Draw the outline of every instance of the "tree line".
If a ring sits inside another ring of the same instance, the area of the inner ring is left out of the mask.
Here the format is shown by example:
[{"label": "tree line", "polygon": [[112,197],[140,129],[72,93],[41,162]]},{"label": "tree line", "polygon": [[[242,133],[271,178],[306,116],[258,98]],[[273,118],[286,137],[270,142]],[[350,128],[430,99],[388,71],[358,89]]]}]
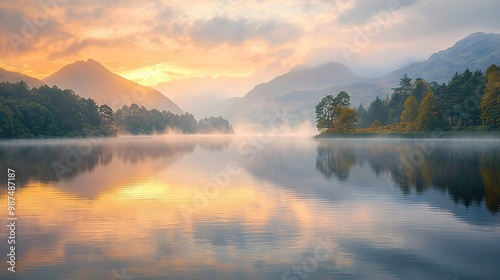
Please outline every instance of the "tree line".
[{"label": "tree line", "polygon": [[56,87],[50,87],[46,85],[31,89],[22,81],[17,83],[0,82],[0,138],[66,137],[107,136],[116,135],[116,129],[106,118],[110,108],[105,105],[98,107],[94,100],[80,97],[71,90],[63,90]]},{"label": "tree line", "polygon": [[173,113],[169,111],[165,111],[161,112],[155,109],[149,110],[142,106],[133,103],[131,106],[124,106],[116,111],[115,116],[116,124],[119,130],[136,135],[144,134],[148,135],[157,133],[160,134],[170,131],[186,134],[211,134],[215,133],[224,134],[233,134],[233,130],[231,124],[225,119],[221,117],[216,117],[204,118],[197,121],[192,114],[186,113],[179,115]]},{"label": "tree line", "polygon": [[323,98],[316,107],[316,125],[321,134],[336,133],[393,133],[423,132],[437,130],[468,131],[485,131],[500,130],[500,67],[492,64],[487,70],[485,75],[480,71],[473,72],[468,69],[461,73],[457,73],[446,83],[439,84],[435,82],[430,83],[420,78],[413,80],[405,74],[400,80],[399,86],[393,89],[392,95],[383,99],[376,97],[366,109],[361,105],[355,109],[350,106],[348,93],[341,92],[334,98],[330,95]]},{"label": "tree line", "polygon": [[16,83],[0,82],[0,138],[44,138],[67,137],[87,137],[116,136],[119,131],[136,135],[145,134],[161,133],[171,130],[186,134],[199,133],[203,134],[216,133],[226,134],[233,133],[232,127],[229,122],[221,117],[215,117],[205,118],[198,121],[190,114],[177,115],[168,111],[148,110],[135,104],[121,108],[115,112],[107,105],[98,106],[93,99],[81,97],[69,89],[60,89],[55,86],[51,87],[44,85],[37,88],[30,88],[23,81]]}]

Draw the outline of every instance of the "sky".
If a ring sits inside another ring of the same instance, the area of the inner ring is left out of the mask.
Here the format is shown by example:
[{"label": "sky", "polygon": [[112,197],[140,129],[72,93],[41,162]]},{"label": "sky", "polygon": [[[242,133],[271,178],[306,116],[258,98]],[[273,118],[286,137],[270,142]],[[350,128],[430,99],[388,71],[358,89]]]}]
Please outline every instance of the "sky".
[{"label": "sky", "polygon": [[253,0],[142,1],[100,0],[2,0],[0,4],[0,67],[42,79],[69,63],[90,58],[98,61],[113,72],[144,85],[155,87],[176,101],[197,95],[216,99],[231,96],[242,96],[256,84],[268,81],[298,65],[318,65],[331,61],[343,63],[356,73],[366,77],[381,76],[411,62],[427,59],[432,53],[450,47],[457,41],[476,31],[500,33],[500,2],[496,0],[467,1],[463,0],[330,0],[275,1]]}]

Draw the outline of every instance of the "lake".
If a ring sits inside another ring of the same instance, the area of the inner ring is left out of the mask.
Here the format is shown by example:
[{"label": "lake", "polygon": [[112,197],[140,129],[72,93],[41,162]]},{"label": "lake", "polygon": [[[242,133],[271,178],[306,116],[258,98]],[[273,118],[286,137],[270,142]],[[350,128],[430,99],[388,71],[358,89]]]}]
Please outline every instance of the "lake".
[{"label": "lake", "polygon": [[[257,135],[217,137],[202,136],[136,137],[119,137],[115,139],[47,140],[0,141],[1,191],[0,215],[6,224],[0,228],[2,261],[0,279],[136,279],[474,279],[499,279],[500,272],[500,141],[428,139],[422,140],[366,139],[318,140],[290,136]],[[15,199],[15,273],[8,270],[9,236],[7,177],[8,167],[15,171],[16,186]]]}]

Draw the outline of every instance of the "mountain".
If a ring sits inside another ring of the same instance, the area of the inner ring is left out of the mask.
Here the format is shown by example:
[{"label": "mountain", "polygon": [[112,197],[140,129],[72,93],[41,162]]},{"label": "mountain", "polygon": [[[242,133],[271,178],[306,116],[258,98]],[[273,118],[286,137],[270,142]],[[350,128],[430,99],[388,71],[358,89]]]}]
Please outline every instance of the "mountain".
[{"label": "mountain", "polygon": [[176,104],[167,97],[158,91],[149,87],[142,86],[113,73],[98,62],[89,58],[87,61],[77,61],[71,64],[65,66],[53,74],[42,80],[49,85],[56,85],[61,88],[68,88],[73,90],[82,97],[94,99],[97,104],[106,104],[115,110],[127,105],[134,103],[141,105],[149,109],[166,110],[176,114],[182,114],[183,112]]},{"label": "mountain", "polygon": [[11,82],[13,83],[18,82],[22,80],[26,82],[26,84],[30,87],[38,87],[45,84],[43,82],[35,78],[16,72],[6,70],[2,68],[0,68],[0,82]]},{"label": "mountain", "polygon": [[448,81],[456,72],[461,72],[468,68],[473,71],[480,70],[484,73],[488,66],[494,63],[500,64],[500,34],[487,33],[477,32],[470,35],[456,43],[451,47],[433,54],[425,61],[413,63],[397,70],[378,80],[382,81],[393,82],[399,80],[405,73],[410,77],[415,78],[420,77],[430,82],[433,81],[441,83]]},{"label": "mountain", "polygon": [[233,98],[229,98],[217,101],[212,102],[207,104],[201,108],[201,107],[193,111],[193,112],[197,118],[204,118],[213,116],[214,117],[221,116],[225,116],[227,115],[227,111],[229,110],[237,103],[243,98],[241,97],[231,97]]},{"label": "mountain", "polygon": [[255,130],[272,129],[285,125],[296,127],[306,121],[315,124],[315,106],[326,95],[336,95],[341,91],[346,91],[351,97],[351,105],[356,106],[363,104],[366,108],[376,96],[384,97],[392,93],[391,88],[396,87],[399,83],[400,78],[407,74],[413,79],[420,77],[428,81],[446,82],[457,72],[462,72],[467,68],[473,71],[480,70],[484,72],[490,64],[500,64],[500,34],[479,33],[474,33],[459,41],[451,47],[432,55],[425,61],[410,64],[382,77],[368,80],[359,77],[352,73],[347,67],[337,63],[330,63],[314,68],[299,67],[266,83],[257,86],[245,95],[241,101],[233,105],[226,116],[236,127],[241,126]]},{"label": "mountain", "polygon": [[[250,124],[250,129],[262,129],[271,128],[276,124],[286,123],[290,125],[298,124],[311,119],[308,106],[320,100],[319,94],[327,88],[336,87],[342,88],[350,84],[362,83],[364,79],[351,72],[352,71],[341,63],[331,62],[326,64],[315,67],[309,67],[303,66],[297,67],[282,75],[275,78],[268,82],[257,85],[240,100],[233,105],[223,116],[230,119],[232,122],[242,124]],[[277,110],[288,116],[278,116]]]},{"label": "mountain", "polygon": [[336,85],[345,85],[364,80],[362,78],[352,73],[350,69],[339,63],[331,62],[326,64],[315,67],[310,67],[302,66],[294,68],[287,73],[277,77],[267,83],[263,83],[256,86],[250,92],[245,95],[246,99],[265,95],[267,97],[276,97],[292,91],[309,90],[317,90]]}]

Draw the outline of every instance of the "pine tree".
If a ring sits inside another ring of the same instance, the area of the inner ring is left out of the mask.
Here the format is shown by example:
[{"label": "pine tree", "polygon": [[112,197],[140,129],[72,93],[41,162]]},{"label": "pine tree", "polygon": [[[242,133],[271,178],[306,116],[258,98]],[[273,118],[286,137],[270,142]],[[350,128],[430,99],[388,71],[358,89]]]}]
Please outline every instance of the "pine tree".
[{"label": "pine tree", "polygon": [[416,100],[420,102],[425,96],[426,93],[430,86],[429,85],[425,80],[421,78],[416,78],[414,88],[412,94],[416,99]]},{"label": "pine tree", "polygon": [[386,125],[387,123],[387,107],[384,102],[383,100],[378,97],[376,97],[376,98],[370,105],[368,109],[368,114],[369,122],[371,123],[376,120],[378,120],[382,125]]},{"label": "pine tree", "polygon": [[393,93],[388,103],[387,113],[387,117],[385,121],[380,120],[381,122],[389,124],[393,124],[399,122],[401,114],[404,108],[404,102],[414,91],[412,84],[412,80],[406,73],[400,80],[399,87],[393,89]]},{"label": "pine tree", "polygon": [[360,128],[365,128],[369,126],[370,125],[368,117],[368,111],[362,106],[364,105],[359,105],[359,106],[356,111],[359,119],[358,126]]}]

